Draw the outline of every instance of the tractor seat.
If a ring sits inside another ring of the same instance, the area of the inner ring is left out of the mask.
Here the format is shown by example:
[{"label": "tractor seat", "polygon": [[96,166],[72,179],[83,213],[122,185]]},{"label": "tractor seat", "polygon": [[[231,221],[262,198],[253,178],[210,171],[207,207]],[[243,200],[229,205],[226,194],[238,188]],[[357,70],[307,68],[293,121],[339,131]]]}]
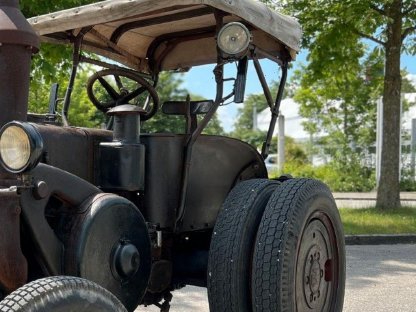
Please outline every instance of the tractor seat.
[{"label": "tractor seat", "polygon": [[162,112],[167,115],[181,115],[185,117],[186,123],[186,127],[185,132],[188,134],[192,133],[197,127],[198,120],[197,115],[203,115],[208,113],[214,105],[214,101],[210,100],[196,101],[191,101],[165,101],[162,107]]},{"label": "tractor seat", "polygon": [[[169,115],[179,115],[188,116],[188,101],[167,101],[163,103],[162,109],[163,113]],[[202,115],[208,113],[214,104],[214,101],[210,100],[205,100],[201,101],[189,101],[189,115]]]}]

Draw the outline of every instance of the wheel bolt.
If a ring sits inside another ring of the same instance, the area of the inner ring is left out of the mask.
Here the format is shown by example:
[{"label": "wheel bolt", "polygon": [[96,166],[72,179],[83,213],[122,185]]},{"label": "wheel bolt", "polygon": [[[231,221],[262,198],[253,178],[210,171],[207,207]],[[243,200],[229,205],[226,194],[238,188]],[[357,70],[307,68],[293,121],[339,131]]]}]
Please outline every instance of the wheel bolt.
[{"label": "wheel bolt", "polygon": [[323,276],[323,272],[324,274],[323,270],[320,270],[320,276],[322,279]]}]

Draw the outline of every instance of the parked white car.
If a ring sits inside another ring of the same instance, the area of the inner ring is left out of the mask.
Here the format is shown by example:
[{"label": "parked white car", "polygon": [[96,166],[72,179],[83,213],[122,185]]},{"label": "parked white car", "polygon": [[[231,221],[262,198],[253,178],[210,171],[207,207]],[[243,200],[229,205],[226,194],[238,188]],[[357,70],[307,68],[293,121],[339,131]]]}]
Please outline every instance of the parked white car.
[{"label": "parked white car", "polygon": [[266,168],[269,174],[273,173],[277,173],[278,171],[278,154],[270,154],[265,160],[265,162]]}]

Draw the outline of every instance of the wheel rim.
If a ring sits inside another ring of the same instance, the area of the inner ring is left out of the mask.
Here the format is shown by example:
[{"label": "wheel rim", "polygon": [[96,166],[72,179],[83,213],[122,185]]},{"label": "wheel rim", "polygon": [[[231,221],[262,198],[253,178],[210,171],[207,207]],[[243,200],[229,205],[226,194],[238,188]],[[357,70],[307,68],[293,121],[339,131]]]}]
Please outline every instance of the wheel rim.
[{"label": "wheel rim", "polygon": [[303,232],[299,246],[297,255],[296,276],[296,299],[297,311],[331,311],[336,302],[339,268],[339,261],[338,246],[333,225],[329,217],[321,213],[315,213],[309,220]]}]

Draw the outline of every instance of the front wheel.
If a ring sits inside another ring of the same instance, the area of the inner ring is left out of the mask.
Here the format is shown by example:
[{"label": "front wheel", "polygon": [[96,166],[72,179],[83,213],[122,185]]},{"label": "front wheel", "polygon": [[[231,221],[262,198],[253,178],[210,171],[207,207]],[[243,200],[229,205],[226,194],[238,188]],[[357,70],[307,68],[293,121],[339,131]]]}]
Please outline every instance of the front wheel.
[{"label": "front wheel", "polygon": [[281,311],[300,312],[312,311],[327,312],[337,312],[342,311],[345,285],[345,246],[341,220],[334,200],[328,188],[321,182],[309,179],[293,179],[286,182],[271,196],[260,224],[255,246],[252,276],[253,312]]},{"label": "front wheel", "polygon": [[43,311],[54,312],[58,312],[62,311],[69,312],[125,312],[127,311],[117,298],[105,289],[90,281],[81,278],[62,276],[55,276],[37,280],[27,284],[8,295],[0,304],[0,312],[39,312]]}]

